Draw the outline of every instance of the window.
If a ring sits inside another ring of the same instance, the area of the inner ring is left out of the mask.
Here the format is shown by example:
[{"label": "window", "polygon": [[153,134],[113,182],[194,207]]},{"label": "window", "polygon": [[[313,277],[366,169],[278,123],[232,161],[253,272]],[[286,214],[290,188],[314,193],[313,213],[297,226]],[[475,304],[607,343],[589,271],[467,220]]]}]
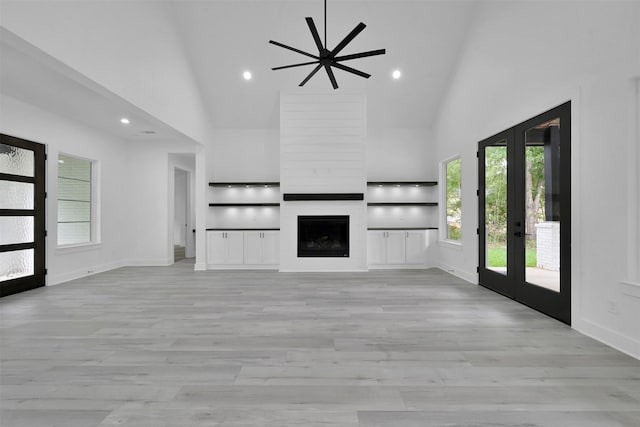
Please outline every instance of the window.
[{"label": "window", "polygon": [[93,243],[95,239],[94,225],[93,174],[93,161],[60,154],[58,160],[58,237],[57,242],[59,246]]},{"label": "window", "polygon": [[458,242],[462,242],[462,222],[461,218],[462,210],[461,183],[462,179],[461,172],[461,161],[460,157],[456,157],[443,161],[443,173],[445,193],[445,204],[446,208],[444,212],[443,225],[444,225],[443,238],[449,241]]}]

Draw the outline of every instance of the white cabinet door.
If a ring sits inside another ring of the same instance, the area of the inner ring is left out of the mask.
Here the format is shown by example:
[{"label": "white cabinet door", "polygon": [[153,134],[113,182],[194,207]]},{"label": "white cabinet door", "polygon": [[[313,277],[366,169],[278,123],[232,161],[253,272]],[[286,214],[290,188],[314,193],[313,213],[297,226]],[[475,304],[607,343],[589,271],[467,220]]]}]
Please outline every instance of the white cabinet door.
[{"label": "white cabinet door", "polygon": [[207,264],[222,264],[226,263],[227,255],[226,245],[226,241],[224,236],[224,232],[214,231],[207,231]]},{"label": "white cabinet door", "polygon": [[367,260],[368,264],[373,265],[380,265],[386,263],[386,232],[377,230],[371,230],[367,232]]},{"label": "white cabinet door", "polygon": [[226,231],[227,249],[227,264],[243,264],[244,260],[244,232],[240,231]]},{"label": "white cabinet door", "polygon": [[274,230],[262,232],[262,264],[279,264],[279,247],[280,239],[279,232]]},{"label": "white cabinet door", "polygon": [[419,230],[409,230],[405,232],[406,264],[425,264],[426,248],[426,240],[425,231]]},{"label": "white cabinet door", "polygon": [[256,231],[244,231],[244,264],[262,264],[262,239],[262,232]]},{"label": "white cabinet door", "polygon": [[386,246],[386,264],[405,264],[405,231],[392,230],[394,231],[387,231]]}]

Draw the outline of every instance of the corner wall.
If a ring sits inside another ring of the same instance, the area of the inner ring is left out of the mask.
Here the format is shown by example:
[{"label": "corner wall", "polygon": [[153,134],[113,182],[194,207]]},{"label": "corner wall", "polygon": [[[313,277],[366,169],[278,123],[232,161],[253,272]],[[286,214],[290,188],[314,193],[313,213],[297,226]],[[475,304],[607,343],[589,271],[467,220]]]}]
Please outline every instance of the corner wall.
[{"label": "corner wall", "polygon": [[477,279],[478,242],[476,234],[478,215],[476,191],[478,183],[477,142],[568,100],[572,102],[572,326],[582,332],[640,358],[640,297],[638,292],[623,292],[620,283],[626,279],[629,260],[627,253],[629,234],[627,228],[633,209],[629,209],[627,198],[631,163],[627,159],[629,149],[633,116],[629,111],[634,79],[640,76],[640,53],[637,42],[640,38],[640,3],[619,1],[598,2],[555,2],[550,9],[548,3],[528,1],[515,2],[489,1],[480,9],[435,127],[438,160],[461,154],[463,165],[463,244],[461,249],[439,245],[439,266],[462,277]]}]

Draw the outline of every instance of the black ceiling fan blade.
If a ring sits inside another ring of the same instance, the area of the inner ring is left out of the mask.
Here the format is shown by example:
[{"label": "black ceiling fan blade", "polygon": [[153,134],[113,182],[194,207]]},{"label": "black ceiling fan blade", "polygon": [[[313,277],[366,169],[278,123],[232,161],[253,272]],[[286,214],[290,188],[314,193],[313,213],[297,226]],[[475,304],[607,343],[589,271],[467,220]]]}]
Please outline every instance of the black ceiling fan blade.
[{"label": "black ceiling fan blade", "polygon": [[320,62],[316,60],[316,61],[307,62],[303,63],[294,64],[285,66],[281,66],[272,68],[272,70],[278,70],[290,68],[303,66],[307,65],[316,64]]},{"label": "black ceiling fan blade", "polygon": [[383,49],[377,49],[379,50],[374,50],[370,51],[347,55],[337,57],[333,58],[333,61],[342,61],[355,59],[372,56],[385,54],[387,50]]},{"label": "black ceiling fan blade", "polygon": [[303,51],[283,44],[269,39],[269,43],[290,50],[315,59],[319,59],[319,57],[317,56]]},{"label": "black ceiling fan blade", "polygon": [[305,18],[317,47],[319,52],[323,52],[324,48],[317,29],[313,20],[314,19],[310,17],[306,17],[308,18]]},{"label": "black ceiling fan blade", "polygon": [[363,31],[366,26],[365,24],[361,22],[332,50],[329,56],[331,58],[335,57],[335,55],[341,51],[349,43],[362,31]]},{"label": "black ceiling fan blade", "polygon": [[330,65],[324,65],[324,67],[330,80],[334,90],[338,88],[338,85]]},{"label": "black ceiling fan blade", "polygon": [[372,75],[363,72],[359,70],[334,62],[333,64],[332,62],[332,66],[357,75],[368,79]]},{"label": "black ceiling fan blade", "polygon": [[299,85],[299,86],[303,86],[319,71],[322,66],[320,63],[315,69],[311,71],[311,72]]}]

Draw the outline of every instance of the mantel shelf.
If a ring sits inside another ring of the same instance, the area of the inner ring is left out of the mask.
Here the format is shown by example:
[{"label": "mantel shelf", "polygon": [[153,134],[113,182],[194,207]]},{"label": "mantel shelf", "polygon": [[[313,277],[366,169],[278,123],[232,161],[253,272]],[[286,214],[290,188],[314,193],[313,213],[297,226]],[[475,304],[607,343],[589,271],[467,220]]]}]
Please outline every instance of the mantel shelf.
[{"label": "mantel shelf", "polygon": [[366,229],[372,231],[395,230],[438,230],[438,228],[436,227],[370,227]]},{"label": "mantel shelf", "polygon": [[372,203],[367,203],[368,206],[436,206],[439,204],[436,202],[370,202]]}]

